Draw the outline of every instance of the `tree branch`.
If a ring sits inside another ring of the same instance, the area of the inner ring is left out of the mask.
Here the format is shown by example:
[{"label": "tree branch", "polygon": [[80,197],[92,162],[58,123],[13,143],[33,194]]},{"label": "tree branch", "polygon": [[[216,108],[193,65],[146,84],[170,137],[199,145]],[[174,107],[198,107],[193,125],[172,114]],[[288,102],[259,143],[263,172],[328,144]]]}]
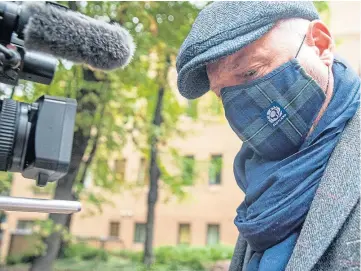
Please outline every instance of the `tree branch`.
[{"label": "tree branch", "polygon": [[[83,171],[81,175],[80,182],[81,185],[84,185],[85,180],[89,167],[91,164],[95,156],[98,144],[101,134],[101,127],[102,123],[99,123],[98,127],[97,128],[97,132],[95,136],[94,135],[93,144],[91,150],[87,159],[84,163],[84,167]],[[100,115],[103,115],[105,110],[105,105],[103,105],[103,107],[101,109]]]}]

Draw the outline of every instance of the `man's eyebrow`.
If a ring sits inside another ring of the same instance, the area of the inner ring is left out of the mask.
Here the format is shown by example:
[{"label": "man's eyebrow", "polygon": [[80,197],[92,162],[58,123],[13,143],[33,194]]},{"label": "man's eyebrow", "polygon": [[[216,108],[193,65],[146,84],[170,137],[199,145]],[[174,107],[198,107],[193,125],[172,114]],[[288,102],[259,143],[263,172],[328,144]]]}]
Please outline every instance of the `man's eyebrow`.
[{"label": "man's eyebrow", "polygon": [[[257,67],[259,65],[257,64],[262,64],[264,61],[265,63],[269,62],[269,58],[264,54],[256,54],[254,53],[249,56],[247,54],[243,54],[239,56],[235,57],[235,58],[229,68],[228,71],[242,70],[252,70],[256,64]],[[241,61],[245,59],[245,57],[248,57],[246,64],[244,61]],[[249,63],[247,66],[247,61]]]}]

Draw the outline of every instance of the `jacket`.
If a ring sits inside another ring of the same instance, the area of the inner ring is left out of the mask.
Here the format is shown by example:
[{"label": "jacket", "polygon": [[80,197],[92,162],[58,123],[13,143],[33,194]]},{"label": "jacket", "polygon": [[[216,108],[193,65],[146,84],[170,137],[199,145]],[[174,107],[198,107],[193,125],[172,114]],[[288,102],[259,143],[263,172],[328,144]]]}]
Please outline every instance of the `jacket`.
[{"label": "jacket", "polygon": [[[344,130],[338,143],[332,153],[309,210],[292,254],[285,271],[315,271],[360,270],[360,111],[358,110],[354,117],[349,121]],[[250,247],[240,234],[239,235],[230,266],[230,271],[245,271],[248,262],[252,253]]]}]

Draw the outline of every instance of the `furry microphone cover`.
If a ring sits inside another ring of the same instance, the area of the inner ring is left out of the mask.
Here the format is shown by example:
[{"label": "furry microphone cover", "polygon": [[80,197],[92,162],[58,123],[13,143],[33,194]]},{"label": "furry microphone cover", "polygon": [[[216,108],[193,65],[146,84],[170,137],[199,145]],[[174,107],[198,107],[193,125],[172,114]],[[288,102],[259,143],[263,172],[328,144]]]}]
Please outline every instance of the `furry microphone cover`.
[{"label": "furry microphone cover", "polygon": [[37,51],[45,53],[77,63],[85,63],[97,69],[108,70],[126,66],[130,62],[135,50],[135,45],[132,37],[127,30],[116,24],[111,24],[93,19],[79,13],[59,8],[43,2],[28,2],[23,5],[23,9],[31,15],[27,24],[24,30],[24,44],[26,49],[30,51]]}]

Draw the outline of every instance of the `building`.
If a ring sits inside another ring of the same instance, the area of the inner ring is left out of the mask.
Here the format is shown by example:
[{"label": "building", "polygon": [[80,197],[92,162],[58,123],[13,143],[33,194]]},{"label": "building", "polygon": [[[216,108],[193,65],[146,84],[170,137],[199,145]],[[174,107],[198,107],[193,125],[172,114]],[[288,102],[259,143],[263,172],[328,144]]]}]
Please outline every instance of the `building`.
[{"label": "building", "polygon": [[[179,204],[176,198],[164,189],[160,191],[160,199],[156,208],[155,235],[154,241],[155,246],[185,244],[200,246],[217,243],[234,245],[238,234],[233,222],[237,206],[242,202],[244,195],[238,187],[234,179],[232,166],[234,157],[242,144],[231,130],[225,121],[219,121],[203,123],[193,123],[186,119],[183,125],[188,125],[187,129],[194,132],[185,139],[176,138],[172,141],[172,145],[178,148],[183,155],[187,157],[188,165],[195,170],[194,184],[186,188],[189,197]],[[82,212],[75,215],[72,222],[71,231],[74,235],[108,248],[121,249],[141,249],[145,231],[144,224],[146,216],[146,200],[147,188],[138,188],[131,191],[125,191],[105,196],[113,201],[114,205],[104,206],[103,212],[94,216],[89,216],[90,209],[86,206]],[[332,33],[337,41],[337,51],[348,61],[360,75],[361,71],[360,50],[361,46],[360,39],[361,32],[360,28],[361,2],[329,2],[330,11],[329,24]],[[20,233],[28,232],[33,220],[45,218],[47,214],[25,213],[9,213],[3,239],[1,250],[2,258],[17,247],[16,237]],[[125,180],[144,181],[145,160],[130,144],[124,151],[125,159],[117,160],[115,166],[120,173],[125,175]],[[31,180],[26,180],[17,174],[14,181],[11,194],[15,196],[30,197],[47,197],[47,195],[34,195],[30,187],[34,184]],[[214,164],[221,165],[220,175],[211,168]]]}]

